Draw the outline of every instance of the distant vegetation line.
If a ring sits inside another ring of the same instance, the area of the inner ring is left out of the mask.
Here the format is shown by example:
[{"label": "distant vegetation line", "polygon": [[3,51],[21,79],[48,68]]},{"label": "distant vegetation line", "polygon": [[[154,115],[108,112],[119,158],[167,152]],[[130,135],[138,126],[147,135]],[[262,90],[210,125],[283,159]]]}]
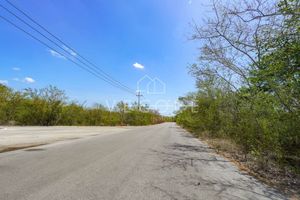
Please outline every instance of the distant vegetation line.
[{"label": "distant vegetation line", "polygon": [[105,126],[128,125],[148,125],[161,123],[170,120],[170,118],[161,116],[157,111],[149,109],[147,106],[142,106],[140,111],[138,109],[138,105],[135,103],[130,106],[126,103],[121,101],[111,110],[100,104],[97,104],[92,107],[86,107],[76,102],[69,102],[64,91],[52,86],[40,89],[34,89],[28,88],[22,91],[16,91],[4,85],[0,85],[0,125],[33,125],[48,126],[59,125],[82,126]]}]

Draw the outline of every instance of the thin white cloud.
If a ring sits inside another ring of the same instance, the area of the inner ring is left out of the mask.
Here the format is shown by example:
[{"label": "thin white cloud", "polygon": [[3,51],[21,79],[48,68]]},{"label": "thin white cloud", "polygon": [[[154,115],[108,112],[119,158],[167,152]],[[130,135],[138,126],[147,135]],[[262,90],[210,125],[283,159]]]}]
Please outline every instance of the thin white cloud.
[{"label": "thin white cloud", "polygon": [[13,81],[27,83],[28,84],[35,83],[35,80],[33,78],[29,77],[22,78],[22,79],[16,77],[12,79]]},{"label": "thin white cloud", "polygon": [[51,55],[55,57],[65,59],[65,57],[57,52],[51,49],[48,50]]},{"label": "thin white cloud", "polygon": [[133,68],[134,67],[138,69],[144,69],[144,66],[143,65],[136,62],[136,63],[133,64]]},{"label": "thin white cloud", "polygon": [[189,0],[188,3],[190,6],[192,4],[192,0]]},{"label": "thin white cloud", "polygon": [[64,45],[63,44],[63,48],[67,51],[73,56],[77,56],[77,53],[76,53],[72,50]]},{"label": "thin white cloud", "polygon": [[36,81],[32,78],[30,77],[26,77],[22,80],[26,83],[30,83],[28,84],[33,83]]},{"label": "thin white cloud", "polygon": [[0,84],[7,85],[8,85],[8,81],[6,80],[0,80]]},{"label": "thin white cloud", "polygon": [[11,69],[15,71],[20,71],[21,69],[22,68],[14,67]]}]

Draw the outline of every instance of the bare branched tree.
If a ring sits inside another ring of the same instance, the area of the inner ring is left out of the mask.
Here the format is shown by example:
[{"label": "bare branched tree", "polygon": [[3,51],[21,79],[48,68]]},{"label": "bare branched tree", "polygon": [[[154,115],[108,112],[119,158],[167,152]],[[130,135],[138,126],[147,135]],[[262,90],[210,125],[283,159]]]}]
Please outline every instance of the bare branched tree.
[{"label": "bare branched tree", "polygon": [[249,85],[248,78],[250,70],[259,69],[259,65],[260,59],[265,50],[264,45],[282,30],[284,18],[278,11],[278,7],[276,2],[269,0],[261,0],[223,1],[213,0],[212,7],[214,16],[209,18],[205,22],[203,26],[195,23],[192,24],[194,31],[191,39],[196,40],[201,40],[202,45],[200,49],[201,53],[199,57],[199,65],[195,66],[191,69],[192,73],[201,73],[207,71],[214,72],[215,75],[228,83],[234,91],[245,83]]}]

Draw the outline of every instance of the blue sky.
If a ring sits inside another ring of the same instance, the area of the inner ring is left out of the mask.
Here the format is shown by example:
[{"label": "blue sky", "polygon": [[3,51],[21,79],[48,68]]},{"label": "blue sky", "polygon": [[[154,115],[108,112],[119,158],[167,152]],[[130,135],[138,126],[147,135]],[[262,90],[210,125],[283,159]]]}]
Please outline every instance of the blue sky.
[{"label": "blue sky", "polygon": [[[194,79],[188,74],[187,65],[196,61],[198,52],[196,43],[187,39],[192,30],[189,24],[192,20],[199,21],[205,15],[204,8],[200,0],[150,0],[146,1],[136,0],[88,0],[41,0],[10,0],[15,4],[80,53],[95,63],[113,77],[131,88],[136,89],[138,81],[146,75],[152,78],[157,78],[166,85],[166,91],[162,94],[148,94],[144,92],[143,101],[153,107],[159,102],[175,102],[178,97],[194,90]],[[19,90],[27,87],[40,88],[51,84],[65,90],[70,99],[74,99],[89,106],[97,102],[111,107],[115,102],[122,100],[132,102],[137,98],[94,77],[67,60],[54,55],[46,48],[26,35],[0,19],[0,80],[9,86]],[[171,114],[175,108],[159,108],[163,114]],[[15,20],[7,14],[4,10],[0,8],[0,14]],[[143,69],[135,68],[134,63],[138,67],[144,66]],[[1,4],[8,6],[5,2],[1,0]]]}]

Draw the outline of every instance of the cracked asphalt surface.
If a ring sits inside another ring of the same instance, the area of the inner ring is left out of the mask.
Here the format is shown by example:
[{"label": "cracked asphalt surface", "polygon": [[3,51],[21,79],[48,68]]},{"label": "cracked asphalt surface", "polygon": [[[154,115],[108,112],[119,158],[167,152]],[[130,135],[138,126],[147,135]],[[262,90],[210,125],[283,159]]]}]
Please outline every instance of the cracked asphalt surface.
[{"label": "cracked asphalt surface", "polygon": [[[118,133],[101,135],[101,134],[75,140],[70,140],[47,145],[4,153],[0,154],[0,200],[7,200],[72,200],[126,199],[130,200],[157,199],[169,200],[184,199],[188,200],[211,199],[286,199],[283,195],[242,172],[229,161],[214,153],[214,151],[197,139],[195,139],[174,123],[165,123],[157,125],[136,128]],[[101,127],[97,127],[92,131],[101,132]]]}]

